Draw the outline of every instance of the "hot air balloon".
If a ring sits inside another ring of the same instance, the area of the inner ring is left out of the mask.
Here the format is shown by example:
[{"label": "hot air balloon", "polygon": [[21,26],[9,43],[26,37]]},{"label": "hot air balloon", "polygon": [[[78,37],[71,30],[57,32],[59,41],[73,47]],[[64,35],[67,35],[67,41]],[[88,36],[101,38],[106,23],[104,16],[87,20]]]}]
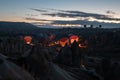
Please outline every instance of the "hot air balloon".
[{"label": "hot air balloon", "polygon": [[30,44],[32,40],[32,37],[30,36],[26,36],[25,35],[24,40],[26,43],[26,44]]},{"label": "hot air balloon", "polygon": [[61,38],[60,41],[59,41],[61,46],[64,47],[66,43],[69,43],[69,39],[67,38]]},{"label": "hot air balloon", "polygon": [[74,41],[78,42],[79,38],[77,35],[73,35],[69,37],[71,45]]}]

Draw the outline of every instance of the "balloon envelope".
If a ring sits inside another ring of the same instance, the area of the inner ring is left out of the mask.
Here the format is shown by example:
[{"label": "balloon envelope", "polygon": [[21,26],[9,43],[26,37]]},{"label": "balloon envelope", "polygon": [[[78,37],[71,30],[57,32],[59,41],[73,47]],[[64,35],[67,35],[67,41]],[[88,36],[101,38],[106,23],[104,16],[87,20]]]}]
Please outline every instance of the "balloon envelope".
[{"label": "balloon envelope", "polygon": [[27,44],[30,44],[32,40],[32,37],[30,36],[25,36],[24,39]]},{"label": "balloon envelope", "polygon": [[70,36],[70,41],[71,45],[74,41],[78,42],[79,38],[77,35],[74,35]]},{"label": "balloon envelope", "polygon": [[63,48],[65,45],[65,44],[69,42],[69,39],[67,38],[61,38],[60,40],[60,44]]}]

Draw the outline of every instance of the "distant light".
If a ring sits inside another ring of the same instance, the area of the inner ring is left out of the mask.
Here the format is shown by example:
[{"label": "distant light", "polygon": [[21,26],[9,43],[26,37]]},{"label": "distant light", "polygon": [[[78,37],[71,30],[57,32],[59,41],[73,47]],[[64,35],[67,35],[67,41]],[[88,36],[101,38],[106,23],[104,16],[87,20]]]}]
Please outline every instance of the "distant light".
[{"label": "distant light", "polygon": [[25,35],[24,40],[26,43],[26,44],[30,44],[32,40],[32,37],[30,36],[26,36]]},{"label": "distant light", "polygon": [[87,48],[87,46],[79,44],[79,47],[82,48]]},{"label": "distant light", "polygon": [[30,44],[30,42],[26,42],[26,44]]}]

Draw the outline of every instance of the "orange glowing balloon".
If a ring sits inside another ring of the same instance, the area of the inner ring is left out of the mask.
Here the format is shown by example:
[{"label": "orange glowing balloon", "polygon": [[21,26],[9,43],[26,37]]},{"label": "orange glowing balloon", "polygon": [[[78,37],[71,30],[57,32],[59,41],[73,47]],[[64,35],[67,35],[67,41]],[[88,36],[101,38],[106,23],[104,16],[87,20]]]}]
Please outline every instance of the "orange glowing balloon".
[{"label": "orange glowing balloon", "polygon": [[70,35],[70,42],[71,44],[76,40],[77,43],[79,39],[80,38],[76,35],[72,35],[71,37]]},{"label": "orange glowing balloon", "polygon": [[24,39],[26,43],[26,44],[30,44],[32,40],[32,37],[30,36],[25,36]]},{"label": "orange glowing balloon", "polygon": [[60,44],[63,48],[65,45],[65,44],[69,42],[69,39],[67,38],[61,38],[60,40]]}]

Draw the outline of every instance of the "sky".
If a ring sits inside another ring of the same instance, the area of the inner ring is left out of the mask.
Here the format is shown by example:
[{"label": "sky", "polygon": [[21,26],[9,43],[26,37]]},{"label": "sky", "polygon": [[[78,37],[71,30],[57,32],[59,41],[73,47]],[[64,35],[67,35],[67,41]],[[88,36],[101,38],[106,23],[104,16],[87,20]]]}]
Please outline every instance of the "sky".
[{"label": "sky", "polygon": [[[0,0],[0,21],[4,21],[21,22],[27,22],[38,25],[44,25],[61,26],[81,26],[81,24],[88,23],[90,23],[91,25],[92,22],[98,24],[96,23],[101,23],[118,24],[116,25],[120,24],[120,0]],[[78,23],[81,22],[80,24]]]}]

